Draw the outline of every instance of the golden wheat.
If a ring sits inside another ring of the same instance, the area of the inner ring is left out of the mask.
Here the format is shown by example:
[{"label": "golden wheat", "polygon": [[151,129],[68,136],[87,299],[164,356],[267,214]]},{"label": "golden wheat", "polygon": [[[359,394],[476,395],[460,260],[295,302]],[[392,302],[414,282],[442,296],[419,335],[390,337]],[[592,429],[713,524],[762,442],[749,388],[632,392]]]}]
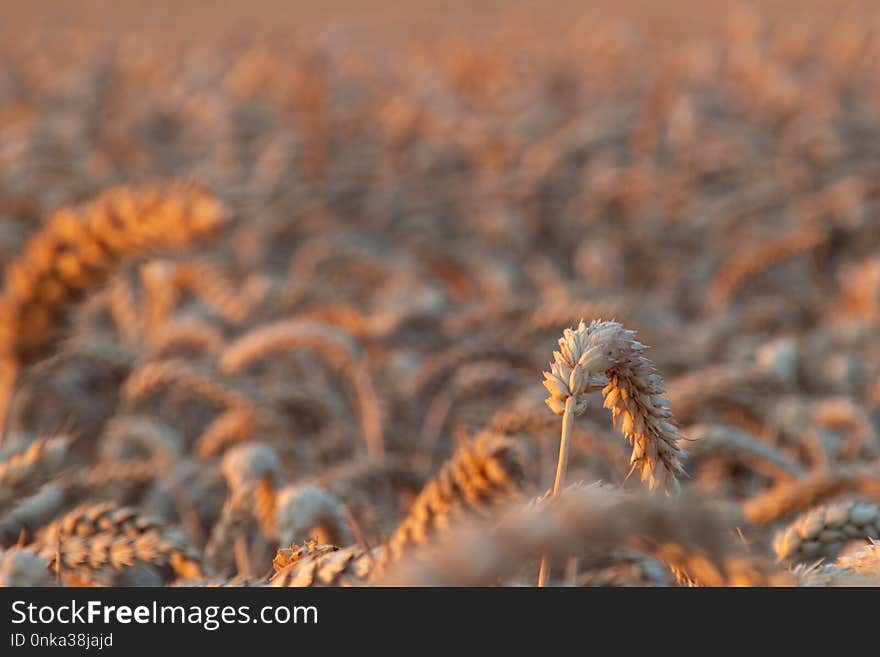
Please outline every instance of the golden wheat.
[{"label": "golden wheat", "polygon": [[880,537],[880,509],[877,505],[851,501],[848,502],[816,507],[800,516],[774,537],[773,547],[778,559],[788,561],[814,559],[820,556],[832,556],[842,549],[845,543],[855,540],[875,539]]},{"label": "golden wheat", "polygon": [[[458,14],[380,41],[375,30],[354,30],[343,46],[307,28],[290,49],[284,25],[215,35],[197,11],[160,31],[135,26],[136,53],[92,11],[35,32],[21,20],[33,3],[22,3],[0,29],[34,38],[0,38],[0,259],[6,271],[0,303],[0,584],[306,586],[471,584],[565,586],[672,586],[727,585],[878,586],[876,507],[880,499],[880,359],[876,135],[877,18],[854,8],[829,23],[818,8],[805,7],[794,22],[779,6],[695,21],[716,35],[709,44],[685,21],[655,21],[650,12],[628,11],[625,28],[592,12],[588,40],[565,8],[531,23],[505,8],[462,37]],[[542,388],[536,378],[559,329],[580,316],[587,321],[565,331]],[[375,27],[404,24],[405,10],[394,8]],[[194,176],[218,192],[180,181]],[[212,235],[210,248],[190,249]]]},{"label": "golden wheat", "polygon": [[630,547],[652,554],[693,581],[708,586],[746,586],[793,583],[792,579],[761,558],[748,555],[727,532],[739,519],[728,509],[714,507],[695,497],[673,498],[622,495],[598,487],[575,486],[542,503],[510,510],[493,526],[488,527],[483,523],[465,525],[443,537],[423,553],[389,571],[381,583],[429,586],[446,585],[490,585],[532,563],[543,551],[564,559],[584,546],[613,548]]},{"label": "golden wheat", "polygon": [[843,493],[860,493],[871,497],[876,500],[880,500],[880,475],[876,466],[866,465],[843,465],[835,468],[819,470],[797,480],[780,482],[771,488],[743,502],[743,511],[750,521],[760,525],[769,523],[790,514],[817,504],[824,499]]},{"label": "golden wheat", "polygon": [[681,437],[672,417],[668,401],[663,397],[664,389],[663,380],[649,360],[641,352],[647,347],[634,339],[636,334],[616,322],[594,320],[588,327],[582,320],[576,330],[567,329],[559,342],[560,350],[555,352],[550,372],[544,372],[544,384],[550,393],[546,403],[553,412],[570,418],[583,412],[586,407],[585,394],[601,388],[604,399],[604,406],[612,411],[615,424],[633,447],[631,462],[633,471],[639,470],[642,479],[653,489],[662,480],[674,486],[684,473],[682,462],[684,451],[680,445]]},{"label": "golden wheat", "polygon": [[265,358],[275,351],[300,348],[311,350],[323,357],[331,366],[340,371],[355,391],[365,440],[368,453],[374,457],[381,457],[384,451],[384,444],[380,403],[368,372],[358,356],[359,349],[348,336],[332,326],[309,322],[290,321],[259,328],[243,336],[227,347],[220,357],[220,369],[227,374],[236,374],[257,360]]},{"label": "golden wheat", "polygon": [[379,576],[389,564],[400,559],[408,551],[429,541],[435,532],[447,529],[456,518],[462,515],[485,516],[490,506],[517,495],[521,491],[522,468],[514,443],[508,439],[492,434],[481,434],[470,443],[462,445],[453,456],[425,486],[414,501],[407,515],[384,545],[381,557],[375,568],[374,575]]},{"label": "golden wheat", "polygon": [[46,527],[39,535],[36,542],[40,555],[48,561],[49,567],[65,581],[75,585],[88,585],[95,581],[105,585],[114,573],[142,564],[170,568],[175,575],[183,577],[201,577],[200,557],[187,545],[183,536],[153,520],[139,515],[134,509],[120,508],[112,502],[77,508]]}]

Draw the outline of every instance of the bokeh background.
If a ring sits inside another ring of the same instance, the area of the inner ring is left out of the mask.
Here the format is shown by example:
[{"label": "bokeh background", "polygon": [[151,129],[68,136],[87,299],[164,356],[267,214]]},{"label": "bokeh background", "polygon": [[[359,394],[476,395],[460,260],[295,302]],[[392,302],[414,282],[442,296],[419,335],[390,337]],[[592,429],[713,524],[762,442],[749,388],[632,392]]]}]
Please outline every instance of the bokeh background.
[{"label": "bokeh background", "polygon": [[[167,254],[127,265],[71,315],[68,338],[49,359],[20,373],[9,428],[22,444],[62,430],[76,436],[64,468],[110,471],[132,461],[144,467],[91,488],[88,501],[116,498],[173,523],[183,523],[192,546],[204,547],[235,483],[223,469],[223,455],[243,444],[267,445],[275,456],[277,484],[311,482],[346,502],[373,545],[392,531],[420,486],[466,437],[487,429],[523,439],[534,486],[547,487],[555,467],[559,420],[544,408],[540,378],[562,329],[580,319],[613,318],[638,331],[663,376],[683,434],[695,439],[686,484],[738,503],[824,468],[875,467],[880,451],[880,8],[873,2],[771,1],[738,5],[717,0],[514,2],[48,1],[0,2],[0,261],[7,265],[57,207],[83,204],[108,187],[194,180],[216,193],[236,218],[222,238],[187,254]],[[570,477],[627,486],[629,452],[598,400],[578,423]],[[234,341],[261,327],[292,318],[317,325],[344,356],[293,348],[243,372],[223,371],[223,353]],[[187,380],[191,372],[238,396],[230,408]],[[136,385],[162,364],[171,373],[140,396]],[[367,460],[365,448],[379,433],[383,458]],[[84,499],[80,493],[47,511],[47,519]],[[11,521],[3,540],[16,541],[23,527]],[[750,537],[769,551],[770,531]],[[250,563],[268,564],[254,542]]]}]

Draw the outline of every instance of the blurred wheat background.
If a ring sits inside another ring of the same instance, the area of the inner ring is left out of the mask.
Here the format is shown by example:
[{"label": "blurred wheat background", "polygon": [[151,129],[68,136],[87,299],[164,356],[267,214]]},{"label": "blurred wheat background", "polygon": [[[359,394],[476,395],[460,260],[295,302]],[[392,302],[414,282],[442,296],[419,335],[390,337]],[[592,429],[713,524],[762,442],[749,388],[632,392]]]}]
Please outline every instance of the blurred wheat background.
[{"label": "blurred wheat background", "polygon": [[[0,306],[0,583],[8,585],[536,585],[539,571],[552,586],[880,585],[880,9],[868,3],[772,1],[734,6],[718,1],[515,2],[371,3],[51,1],[0,2],[0,257],[5,276]],[[568,458],[555,483],[561,427]]]}]

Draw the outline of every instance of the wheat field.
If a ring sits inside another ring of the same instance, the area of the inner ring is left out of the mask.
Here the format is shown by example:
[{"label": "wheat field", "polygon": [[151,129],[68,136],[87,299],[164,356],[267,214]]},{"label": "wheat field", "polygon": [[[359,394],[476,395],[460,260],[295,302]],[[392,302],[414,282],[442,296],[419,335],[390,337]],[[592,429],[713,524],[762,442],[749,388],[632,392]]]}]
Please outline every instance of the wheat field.
[{"label": "wheat field", "polygon": [[0,585],[22,586],[880,586],[880,12],[868,3],[808,2],[793,16],[780,1],[730,8],[723,3],[563,2],[550,17],[538,3],[444,3],[444,9],[283,2],[157,3],[148,15],[133,2],[7,3],[0,35],[0,409]]}]

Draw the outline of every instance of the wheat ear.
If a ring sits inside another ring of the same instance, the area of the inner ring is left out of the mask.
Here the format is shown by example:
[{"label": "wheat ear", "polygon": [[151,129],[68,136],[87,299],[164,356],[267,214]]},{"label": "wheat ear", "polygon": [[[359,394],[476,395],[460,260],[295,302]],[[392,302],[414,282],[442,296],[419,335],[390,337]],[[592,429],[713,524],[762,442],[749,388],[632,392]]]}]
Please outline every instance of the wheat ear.
[{"label": "wheat ear", "polygon": [[693,448],[688,454],[690,461],[706,457],[713,457],[742,462],[750,466],[755,470],[775,479],[793,479],[807,474],[803,466],[789,458],[778,448],[732,426],[720,424],[697,424],[687,428],[686,433],[692,440]]},{"label": "wheat ear", "polygon": [[871,539],[870,543],[863,549],[853,554],[838,559],[837,565],[842,568],[846,568],[865,575],[880,578],[880,541],[875,539]]},{"label": "wheat ear", "polygon": [[384,443],[380,400],[375,390],[368,371],[360,356],[360,348],[349,336],[336,327],[318,322],[290,320],[259,327],[243,335],[224,350],[219,361],[220,370],[227,374],[236,374],[254,362],[278,351],[297,348],[313,351],[344,376],[355,391],[367,452],[371,457],[381,458],[384,453]]},{"label": "wheat ear", "polygon": [[816,507],[801,515],[791,524],[774,536],[773,547],[779,561],[791,561],[816,558],[831,555],[840,550],[849,541],[861,539],[876,539],[880,534],[880,508],[875,504],[852,501]]},{"label": "wheat ear", "polygon": [[78,507],[50,525],[40,533],[36,544],[39,548],[39,554],[49,562],[51,568],[60,567],[64,581],[73,584],[105,584],[112,572],[140,564],[168,567],[179,577],[194,578],[202,576],[200,556],[188,547],[182,534],[152,519],[140,515],[133,509],[118,507],[114,502]]},{"label": "wheat ear", "polygon": [[876,465],[856,465],[844,464],[832,468],[815,471],[799,479],[779,482],[769,489],[743,502],[742,507],[745,514],[751,522],[757,525],[764,525],[779,519],[787,515],[818,504],[823,500],[842,493],[860,493],[880,502],[880,471]]},{"label": "wheat ear", "polygon": [[788,260],[800,254],[816,248],[826,242],[829,236],[828,231],[820,228],[812,227],[795,231],[794,234],[786,234],[768,242],[756,250],[751,250],[743,255],[737,255],[723,266],[709,286],[707,297],[707,307],[716,312],[724,308],[738,288],[751,278],[775,264]]},{"label": "wheat ear", "polygon": [[517,496],[521,489],[524,476],[521,463],[513,441],[495,434],[485,433],[478,436],[470,443],[463,444],[452,457],[424,487],[415,500],[406,516],[385,544],[371,576],[375,578],[381,575],[389,564],[398,560],[407,552],[416,546],[423,545],[439,530],[449,527],[455,518],[462,515],[485,516],[487,507]]},{"label": "wheat ear", "polygon": [[564,415],[567,399],[572,399],[572,412],[579,415],[587,406],[583,395],[601,387],[604,398],[604,406],[611,410],[616,424],[633,447],[631,458],[632,471],[637,470],[653,490],[661,479],[677,488],[677,478],[684,475],[682,460],[685,452],[679,444],[682,437],[674,423],[668,401],[664,397],[664,382],[649,359],[642,354],[646,347],[635,339],[635,333],[616,322],[597,320],[586,326],[582,320],[575,332],[568,328],[559,342],[560,351],[555,352],[551,372],[545,372],[545,385],[550,393],[547,404],[558,415]]},{"label": "wheat ear", "polygon": [[[564,483],[574,418],[586,409],[585,394],[601,388],[605,399],[604,406],[611,409],[615,422],[632,446],[631,471],[639,470],[643,481],[647,481],[652,490],[658,483],[658,470],[662,472],[665,481],[677,487],[677,477],[683,475],[681,437],[672,419],[668,401],[662,396],[664,391],[663,380],[650,361],[641,353],[647,347],[634,339],[636,333],[613,321],[594,321],[588,326],[581,320],[576,330],[566,329],[558,342],[559,351],[554,351],[550,372],[544,372],[544,385],[550,394],[546,401],[551,410],[562,417],[562,430],[557,470],[552,495],[557,495]],[[549,564],[542,558],[538,585],[542,587],[549,577]]]},{"label": "wheat ear", "polygon": [[41,485],[50,480],[64,466],[71,440],[65,436],[41,438],[35,440],[25,447],[14,451],[6,458],[0,461],[0,510],[5,510],[9,505],[22,499],[37,491]]},{"label": "wheat ear", "polygon": [[219,407],[228,408],[250,408],[251,403],[247,396],[225,385],[206,368],[200,368],[181,358],[173,358],[145,363],[132,371],[123,386],[123,396],[129,400],[136,401],[152,396],[170,387],[178,387],[204,399]]},{"label": "wheat ear", "polygon": [[346,546],[354,542],[354,537],[348,523],[344,508],[338,499],[329,492],[310,485],[284,487],[277,495],[275,524],[280,544],[286,546],[312,539],[323,545]]},{"label": "wheat ear", "polygon": [[224,504],[220,516],[212,529],[205,551],[206,560],[217,573],[229,573],[234,560],[233,552],[236,542],[245,540],[247,532],[256,523],[263,535],[272,536],[275,530],[275,500],[278,482],[281,477],[281,465],[277,454],[267,445],[256,443],[235,446],[226,451],[222,459],[221,469],[230,493]]},{"label": "wheat ear", "polygon": [[39,232],[26,244],[22,255],[7,268],[5,283],[0,300],[0,362],[2,366],[0,397],[0,427],[4,427],[11,394],[18,369],[27,366],[47,354],[61,336],[68,310],[87,293],[104,283],[114,267],[124,260],[139,257],[156,249],[185,247],[214,232],[223,224],[226,214],[219,202],[206,191],[193,185],[175,184],[143,189],[111,188],[81,209],[64,208],[55,212]]}]

